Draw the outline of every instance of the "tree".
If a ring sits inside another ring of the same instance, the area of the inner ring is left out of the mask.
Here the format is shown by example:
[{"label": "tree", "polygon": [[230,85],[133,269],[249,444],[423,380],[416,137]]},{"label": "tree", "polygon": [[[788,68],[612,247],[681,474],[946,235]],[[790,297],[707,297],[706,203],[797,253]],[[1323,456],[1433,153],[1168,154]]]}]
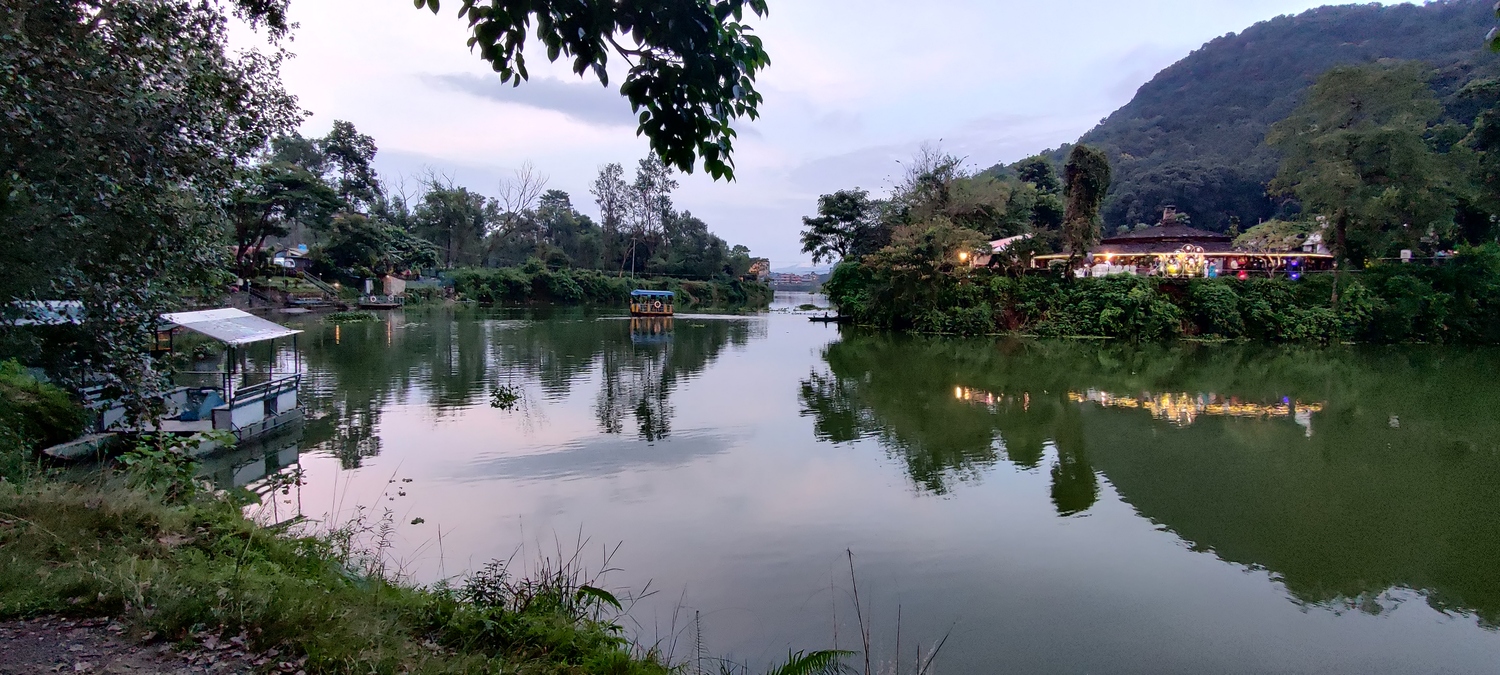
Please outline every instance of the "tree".
[{"label": "tree", "polygon": [[1072,149],[1064,169],[1064,192],[1066,207],[1063,225],[1063,245],[1073,259],[1078,259],[1098,242],[1101,227],[1100,208],[1111,182],[1112,171],[1107,156],[1100,150],[1084,145],[1077,145]]},{"label": "tree", "polygon": [[283,162],[268,162],[246,172],[245,177],[232,193],[229,211],[235,238],[235,268],[242,278],[256,277],[260,261],[259,254],[269,236],[287,236],[293,223],[316,228],[326,226],[340,205],[339,196],[319,177],[300,166]]},{"label": "tree", "polygon": [[316,255],[319,263],[333,269],[335,274],[350,279],[379,277],[420,268],[437,266],[439,253],[433,244],[381,221],[359,214],[345,213],[335,219],[330,228],[328,243],[318,249]]},{"label": "tree", "polygon": [[617,163],[611,163],[600,168],[599,173],[590,190],[600,211],[600,225],[606,234],[613,235],[621,230],[628,212],[629,186],[623,179],[623,167]]},{"label": "tree", "polygon": [[328,168],[335,172],[338,195],[349,211],[366,212],[379,200],[384,191],[372,166],[378,149],[372,137],[359,133],[351,122],[336,120],[330,132],[316,143]]},{"label": "tree", "polygon": [[1329,216],[1334,231],[1333,252],[1342,262],[1358,264],[1371,257],[1390,255],[1396,248],[1417,248],[1422,237],[1449,238],[1454,228],[1454,202],[1448,166],[1426,141],[1429,125],[1442,111],[1426,80],[1426,68],[1415,63],[1334,68],[1314,83],[1305,102],[1286,119],[1273,126],[1266,141],[1283,152],[1286,157],[1271,190],[1298,198],[1306,210]]},{"label": "tree", "polygon": [[[14,300],[79,300],[85,305],[84,324],[77,340],[64,344],[34,345],[71,367],[60,375],[72,382],[106,385],[106,394],[122,396],[142,416],[162,382],[148,355],[158,315],[175,307],[181,294],[210,292],[221,283],[223,226],[236,179],[273,136],[290,131],[302,116],[279,82],[280,53],[229,52],[226,19],[217,4],[183,0],[54,1],[0,0],[0,136],[0,220],[6,240],[16,243],[1,252],[0,307],[11,308]],[[277,36],[284,31],[284,2],[246,0],[233,7]],[[15,355],[31,360],[37,351]]]},{"label": "tree", "polygon": [[[648,137],[654,154],[681,171],[691,173],[698,158],[713,178],[733,179],[732,141],[737,135],[731,123],[742,117],[757,118],[762,96],[754,89],[756,74],[771,63],[759,37],[742,20],[747,7],[759,17],[767,14],[766,0],[721,0],[717,2],[656,2],[649,0],[590,3],[561,0],[460,0],[458,15],[470,25],[469,45],[507,82],[519,83],[528,77],[523,51],[534,19],[536,39],[545,45],[549,61],[571,56],[573,72],[581,76],[591,71],[603,85],[608,85],[607,63],[612,51],[631,66],[620,90],[639,117],[638,133]],[[414,0],[417,7],[439,12],[439,0]]]},{"label": "tree", "polygon": [[482,246],[491,226],[499,217],[499,210],[491,200],[464,187],[454,185],[451,180],[431,175],[426,179],[427,191],[412,211],[413,234],[439,246],[442,250],[441,263],[448,268],[462,264],[477,265],[483,262]]},{"label": "tree", "polygon": [[[513,177],[501,180],[499,187],[500,196],[496,203],[500,217],[493,225],[493,229],[485,234],[497,234],[502,237],[513,235],[526,224],[534,224],[537,201],[545,189],[548,178],[545,174],[540,173],[530,161],[525,161],[514,173]],[[532,227],[532,243],[538,243],[537,232]]]},{"label": "tree", "polygon": [[1023,182],[1032,184],[1040,194],[1055,194],[1062,189],[1052,162],[1046,157],[1039,155],[1024,159],[1015,166],[1017,177]]},{"label": "tree", "polygon": [[885,245],[888,236],[876,218],[877,210],[865,190],[856,188],[819,196],[817,217],[803,217],[802,253],[811,253],[814,263],[855,258],[874,251]]}]

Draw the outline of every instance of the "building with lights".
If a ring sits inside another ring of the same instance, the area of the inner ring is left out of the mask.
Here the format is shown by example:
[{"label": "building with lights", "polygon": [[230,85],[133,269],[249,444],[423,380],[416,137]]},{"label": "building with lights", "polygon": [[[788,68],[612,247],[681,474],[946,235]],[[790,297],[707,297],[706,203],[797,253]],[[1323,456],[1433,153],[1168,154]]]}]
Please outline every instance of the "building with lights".
[{"label": "building with lights", "polygon": [[[1235,250],[1231,235],[1205,231],[1176,223],[1175,212],[1169,208],[1164,214],[1161,225],[1105,238],[1085,256],[1085,264],[1074,273],[1080,276],[1107,276],[1123,274],[1149,276],[1182,277],[1299,278],[1305,273],[1333,269],[1334,257],[1319,248],[1292,252],[1258,252]],[[1066,262],[1071,258],[1066,254],[1036,256],[1033,264],[1039,268]]]}]

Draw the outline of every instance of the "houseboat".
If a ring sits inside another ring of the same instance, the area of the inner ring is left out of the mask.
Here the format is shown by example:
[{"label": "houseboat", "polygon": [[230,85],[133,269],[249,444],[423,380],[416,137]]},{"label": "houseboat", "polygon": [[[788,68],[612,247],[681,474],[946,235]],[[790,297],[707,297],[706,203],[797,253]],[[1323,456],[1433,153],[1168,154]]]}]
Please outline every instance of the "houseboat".
[{"label": "houseboat", "polygon": [[673,315],[673,306],[675,294],[669,291],[641,290],[637,289],[631,292],[631,315],[635,317],[653,317],[657,316],[666,317]]}]

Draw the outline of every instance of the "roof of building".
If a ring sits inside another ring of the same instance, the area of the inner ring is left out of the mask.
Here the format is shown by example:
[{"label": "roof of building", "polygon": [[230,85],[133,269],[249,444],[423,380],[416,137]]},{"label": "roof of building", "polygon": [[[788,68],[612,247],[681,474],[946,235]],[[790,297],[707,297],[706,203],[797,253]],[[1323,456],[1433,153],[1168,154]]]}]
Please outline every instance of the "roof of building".
[{"label": "roof of building", "polygon": [[265,341],[298,334],[302,331],[289,328],[237,309],[226,308],[221,309],[165,314],[162,318],[171,323],[234,346]]}]

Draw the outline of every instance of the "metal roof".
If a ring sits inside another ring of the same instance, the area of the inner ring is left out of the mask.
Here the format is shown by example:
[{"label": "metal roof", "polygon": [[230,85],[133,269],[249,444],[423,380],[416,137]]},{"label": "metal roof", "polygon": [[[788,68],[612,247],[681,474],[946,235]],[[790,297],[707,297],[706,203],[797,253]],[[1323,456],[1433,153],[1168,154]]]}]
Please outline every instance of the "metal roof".
[{"label": "metal roof", "polygon": [[644,290],[640,290],[638,289],[631,292],[632,297],[675,297],[674,293],[670,291]]},{"label": "metal roof", "polygon": [[289,328],[237,309],[220,309],[166,314],[162,317],[170,323],[189,329],[230,345],[240,345],[266,341],[297,334],[303,331]]}]

